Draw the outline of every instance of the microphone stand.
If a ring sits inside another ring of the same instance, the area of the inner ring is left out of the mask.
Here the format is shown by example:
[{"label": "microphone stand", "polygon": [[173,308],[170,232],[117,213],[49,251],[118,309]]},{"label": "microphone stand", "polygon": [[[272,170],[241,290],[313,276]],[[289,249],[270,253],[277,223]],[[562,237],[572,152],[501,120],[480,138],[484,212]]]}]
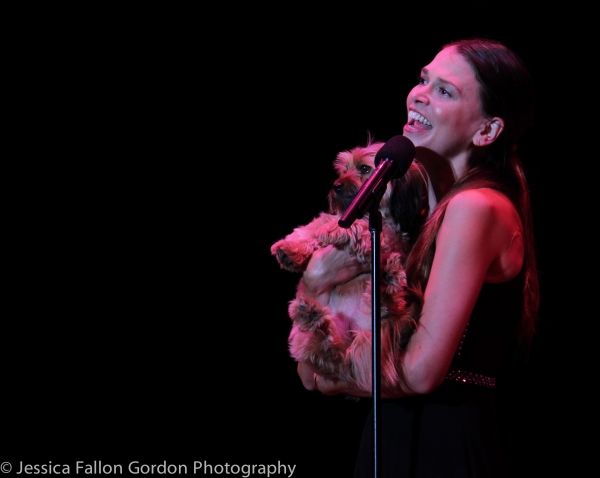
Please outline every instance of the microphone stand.
[{"label": "microphone stand", "polygon": [[380,356],[381,340],[380,325],[381,315],[379,278],[380,280],[380,236],[382,228],[382,217],[379,207],[381,196],[373,203],[370,209],[369,216],[369,229],[371,233],[372,257],[371,285],[372,291],[372,385],[373,405],[374,467],[374,478],[380,478],[380,460],[381,452],[379,447],[381,434],[379,426],[380,416],[380,410],[379,405],[381,385],[380,366]]},{"label": "microphone stand", "polygon": [[341,227],[349,228],[356,218],[362,218],[368,207],[369,214],[369,227],[371,234],[372,263],[371,272],[372,302],[372,377],[374,452],[374,478],[380,478],[380,453],[379,444],[381,435],[378,423],[380,418],[379,399],[381,386],[380,367],[381,330],[380,323],[380,288],[379,284],[380,274],[380,238],[382,227],[382,216],[379,210],[379,205],[387,186],[387,180],[391,179],[390,174],[395,172],[401,162],[403,168],[400,172],[404,174],[410,165],[414,156],[414,144],[404,137],[400,135],[394,137],[383,146],[376,155],[376,159],[387,148],[389,156],[382,160],[375,171],[363,185],[352,202],[338,222]]}]

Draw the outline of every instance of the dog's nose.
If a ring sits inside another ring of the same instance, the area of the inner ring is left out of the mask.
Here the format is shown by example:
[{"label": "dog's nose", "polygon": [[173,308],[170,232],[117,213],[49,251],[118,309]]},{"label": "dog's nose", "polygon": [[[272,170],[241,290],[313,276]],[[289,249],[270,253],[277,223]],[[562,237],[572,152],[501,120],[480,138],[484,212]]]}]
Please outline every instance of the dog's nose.
[{"label": "dog's nose", "polygon": [[337,181],[333,183],[333,190],[337,192],[338,192],[342,189],[343,185],[341,182]]}]

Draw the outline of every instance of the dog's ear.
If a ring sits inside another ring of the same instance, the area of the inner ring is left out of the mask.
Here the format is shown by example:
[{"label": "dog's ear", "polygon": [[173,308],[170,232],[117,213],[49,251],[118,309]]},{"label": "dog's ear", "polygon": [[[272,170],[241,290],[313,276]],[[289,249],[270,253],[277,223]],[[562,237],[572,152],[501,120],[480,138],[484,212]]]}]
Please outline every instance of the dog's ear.
[{"label": "dog's ear", "polygon": [[349,168],[352,163],[353,157],[351,151],[340,151],[337,155],[334,161],[333,160],[333,165],[336,175],[338,178],[344,174]]},{"label": "dog's ear", "polygon": [[401,230],[408,239],[411,246],[413,245],[421,231],[429,212],[428,190],[427,185],[425,180],[426,174],[422,165],[413,161],[406,173],[393,182],[390,200],[390,213],[394,221],[399,225]]}]

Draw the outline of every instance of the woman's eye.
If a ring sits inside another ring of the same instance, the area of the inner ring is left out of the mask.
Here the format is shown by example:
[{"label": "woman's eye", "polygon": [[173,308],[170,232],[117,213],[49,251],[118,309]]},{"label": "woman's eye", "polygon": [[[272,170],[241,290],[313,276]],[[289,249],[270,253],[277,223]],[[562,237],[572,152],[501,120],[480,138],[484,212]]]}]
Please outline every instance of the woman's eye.
[{"label": "woman's eye", "polygon": [[438,89],[440,93],[444,96],[451,97],[451,95],[448,91],[441,87],[438,88]]},{"label": "woman's eye", "polygon": [[427,84],[427,80],[423,77],[421,76],[417,76],[417,80],[418,84],[423,85]]}]

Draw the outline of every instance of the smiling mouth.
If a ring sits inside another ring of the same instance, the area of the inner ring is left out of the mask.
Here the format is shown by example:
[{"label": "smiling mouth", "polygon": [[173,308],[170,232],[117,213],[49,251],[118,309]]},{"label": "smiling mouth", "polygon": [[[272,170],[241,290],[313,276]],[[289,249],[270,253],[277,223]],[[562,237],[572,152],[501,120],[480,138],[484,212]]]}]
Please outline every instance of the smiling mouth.
[{"label": "smiling mouth", "polygon": [[413,129],[418,130],[428,130],[432,129],[431,123],[421,114],[414,111],[409,111],[408,116],[408,120],[407,125]]}]

